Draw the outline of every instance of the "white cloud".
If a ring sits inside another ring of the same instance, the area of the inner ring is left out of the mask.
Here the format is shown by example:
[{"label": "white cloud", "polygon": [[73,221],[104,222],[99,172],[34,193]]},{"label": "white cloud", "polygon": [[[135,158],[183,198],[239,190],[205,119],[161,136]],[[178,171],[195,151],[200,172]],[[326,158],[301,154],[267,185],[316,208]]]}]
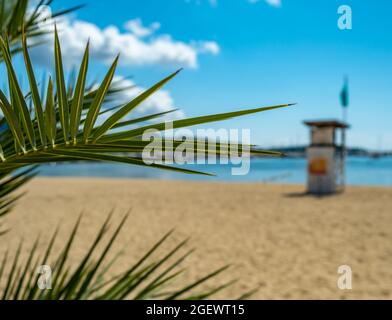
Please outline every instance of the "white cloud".
[{"label": "white cloud", "polygon": [[[269,5],[275,7],[281,7],[282,3],[281,4],[281,0],[263,0]],[[209,0],[210,5],[214,7],[216,7],[218,4],[218,0]],[[253,4],[260,2],[262,0],[247,0],[248,3]],[[199,5],[200,4],[200,0],[195,0],[195,3]],[[192,1],[190,0],[185,0],[185,2],[189,3]]]},{"label": "white cloud", "polygon": [[[198,55],[203,53],[218,54],[219,46],[213,42],[198,42],[187,44],[179,41],[175,41],[168,35],[159,36],[144,42],[144,37],[150,36],[160,27],[158,23],[154,23],[145,28],[140,19],[128,21],[126,25],[127,32],[122,32],[116,27],[112,26],[102,29],[95,25],[84,21],[64,19],[57,22],[62,49],[64,65],[68,68],[79,65],[88,39],[90,39],[90,51],[91,59],[100,61],[104,63],[111,63],[116,54],[120,51],[122,63],[126,65],[166,64],[192,67],[196,67]],[[136,117],[168,111],[176,108],[170,92],[166,90],[158,90],[131,114]],[[49,43],[31,49],[31,55],[34,60],[52,69],[54,65],[53,56],[53,34],[47,39]],[[121,80],[121,86],[130,88],[117,94],[118,101],[128,102],[147,89],[130,80],[116,75],[114,82]],[[158,119],[161,121],[165,120],[183,118],[185,114],[180,110]],[[42,17],[49,17],[51,13],[50,7],[42,7],[40,10]],[[48,25],[42,24],[41,29],[49,29]]]},{"label": "white cloud", "polygon": [[[266,3],[271,6],[277,7],[281,7],[282,3],[281,4],[281,0],[265,0]],[[248,0],[249,3],[254,4],[260,2],[260,0]]]},{"label": "white cloud", "polygon": [[268,4],[275,7],[281,7],[282,3],[281,4],[281,0],[265,0],[267,4]]},{"label": "white cloud", "polygon": [[[59,35],[61,43],[65,66],[69,68],[80,63],[86,43],[90,38],[90,55],[92,60],[102,62],[106,64],[111,63],[115,56],[120,52],[120,64],[124,66],[136,66],[157,65],[175,67],[198,68],[198,59],[201,54],[211,54],[215,55],[219,53],[219,46],[216,42],[210,41],[193,41],[189,43],[173,39],[171,35],[165,34],[158,35],[154,33],[160,28],[160,24],[156,22],[146,27],[142,23],[140,19],[129,20],[125,25],[125,31],[121,31],[117,26],[109,26],[102,29],[92,23],[80,20],[74,20],[64,19],[58,22]],[[49,43],[35,47],[32,51],[32,56],[35,62],[41,63],[47,66],[53,66],[53,36],[50,36]],[[42,10],[42,15],[50,15],[50,10],[46,8]],[[41,26],[41,28],[51,28],[48,26]]]},{"label": "white cloud", "polygon": [[199,53],[207,53],[215,55],[218,55],[220,52],[220,48],[218,44],[216,42],[212,41],[201,41],[197,42],[193,42],[192,45]]},{"label": "white cloud", "polygon": [[140,37],[150,36],[151,35],[160,28],[160,23],[156,22],[153,23],[148,27],[143,26],[141,19],[137,18],[138,19],[131,20],[125,23],[124,28],[134,34],[135,36]]}]

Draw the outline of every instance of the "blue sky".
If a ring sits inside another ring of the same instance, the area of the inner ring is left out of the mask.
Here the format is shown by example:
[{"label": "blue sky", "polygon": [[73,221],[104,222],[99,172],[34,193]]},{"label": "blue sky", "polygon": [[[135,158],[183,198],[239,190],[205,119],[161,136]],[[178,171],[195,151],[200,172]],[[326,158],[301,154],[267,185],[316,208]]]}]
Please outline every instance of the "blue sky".
[{"label": "blue sky", "polygon": [[[174,58],[161,57],[142,55],[140,61],[130,61],[121,65],[117,73],[124,76],[132,75],[135,82],[142,87],[147,87],[183,65],[186,69],[165,88],[171,104],[182,109],[187,116],[193,116],[297,101],[297,107],[250,116],[217,124],[213,127],[251,128],[252,142],[264,146],[283,146],[308,142],[308,132],[301,122],[305,119],[342,117],[338,97],[345,74],[350,77],[350,96],[349,119],[353,127],[349,135],[349,145],[362,147],[392,149],[392,19],[392,2],[387,0],[370,1],[360,0],[281,0],[281,5],[272,5],[263,0],[258,1],[240,0],[147,0],[141,1],[119,0],[87,0],[87,6],[75,14],[70,21],[79,21],[91,23],[101,30],[113,25],[121,33],[141,31],[140,41],[147,44],[163,36],[170,43],[183,44],[190,48],[181,48]],[[353,17],[353,29],[341,31],[337,28],[338,8],[342,4],[351,5]],[[107,67],[107,57],[96,52],[96,59],[90,72],[100,75]],[[52,7],[56,9],[65,8],[84,1],[78,0],[56,0]],[[139,22],[134,28],[124,27],[128,21]],[[74,28],[71,33],[78,39],[78,29]],[[193,50],[194,56],[190,58],[184,54]]]}]

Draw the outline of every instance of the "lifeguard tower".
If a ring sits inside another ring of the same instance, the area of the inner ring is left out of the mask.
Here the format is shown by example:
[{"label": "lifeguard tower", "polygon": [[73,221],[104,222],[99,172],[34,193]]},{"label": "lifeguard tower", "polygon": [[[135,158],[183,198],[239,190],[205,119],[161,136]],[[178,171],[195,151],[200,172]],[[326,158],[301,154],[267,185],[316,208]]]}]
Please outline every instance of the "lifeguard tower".
[{"label": "lifeguard tower", "polygon": [[[311,143],[307,149],[308,171],[308,181],[307,183],[308,193],[320,195],[329,194],[343,191],[345,186],[345,166],[346,148],[345,144],[346,130],[350,127],[346,123],[335,120],[317,120],[315,121],[307,121],[303,122],[310,128]],[[340,129],[340,140],[337,133]]]}]

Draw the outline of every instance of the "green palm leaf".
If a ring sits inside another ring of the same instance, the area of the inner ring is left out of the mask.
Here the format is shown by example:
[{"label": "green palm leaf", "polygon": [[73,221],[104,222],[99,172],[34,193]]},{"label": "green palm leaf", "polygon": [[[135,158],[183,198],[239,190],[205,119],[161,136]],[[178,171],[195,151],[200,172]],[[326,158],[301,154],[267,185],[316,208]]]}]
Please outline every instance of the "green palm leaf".
[{"label": "green palm leaf", "polygon": [[[180,253],[187,244],[187,240],[181,242],[165,253],[161,246],[172,236],[172,231],[165,235],[149,250],[120,274],[112,275],[109,280],[106,275],[112,270],[105,263],[119,234],[124,226],[127,216],[124,217],[107,240],[110,220],[112,215],[110,214],[98,232],[90,247],[75,268],[71,268],[69,261],[81,221],[81,216],[77,221],[67,240],[63,250],[57,256],[53,258],[52,249],[57,241],[58,228],[54,233],[42,254],[39,249],[42,245],[38,237],[33,244],[25,261],[21,258],[23,249],[21,241],[12,260],[8,252],[4,254],[0,267],[0,295],[3,300],[68,300],[153,299],[158,296],[162,299],[174,299],[178,298],[191,299],[195,297],[206,298],[228,286],[231,282],[216,287],[212,289],[203,288],[201,292],[196,292],[197,288],[206,284],[212,278],[217,276],[228,267],[225,267],[211,273],[190,284],[183,285],[179,287],[176,282],[187,268],[183,265],[194,250],[186,251],[184,255]],[[52,290],[42,290],[38,288],[39,274],[36,273],[36,268],[41,265],[49,265],[52,269]],[[157,252],[164,255],[160,258],[154,258]]]},{"label": "green palm leaf", "polygon": [[36,147],[34,128],[26,102],[24,96],[17,80],[16,74],[11,61],[11,57],[9,53],[9,49],[8,44],[3,38],[0,38],[0,45],[2,50],[8,73],[9,80],[11,88],[11,92],[14,94],[15,100],[15,104],[14,108],[18,109],[18,113],[21,117],[24,129],[26,134],[33,149],[37,148]]},{"label": "green palm leaf", "polygon": [[152,87],[134,99],[119,110],[114,114],[100,126],[94,134],[93,138],[93,142],[95,142],[101,137],[110,129],[114,126],[123,118],[130,113],[133,109],[139,105],[155,92],[165,85],[168,82],[178,74],[182,70],[179,70],[169,76],[156,84]]},{"label": "green palm leaf", "polygon": [[38,121],[38,125],[41,142],[43,146],[46,146],[46,137],[44,119],[44,115],[41,101],[37,84],[32,65],[30,57],[28,52],[27,45],[26,35],[24,32],[22,39],[23,45],[23,50],[24,58],[28,76],[32,97],[34,104],[35,110],[35,114]]},{"label": "green palm leaf", "polygon": [[[42,7],[51,5],[54,0],[42,0],[38,1],[24,0],[0,0],[0,34],[5,35],[9,40],[11,49],[9,53],[14,54],[21,52],[23,49],[20,45],[20,40],[23,38],[23,30],[29,38],[35,40],[31,46],[35,46],[42,43],[43,39],[42,36],[43,36],[50,32],[48,28],[42,29],[39,24],[43,23],[48,26],[49,26],[54,24],[55,18],[63,16],[82,8],[85,5],[79,5],[58,11],[53,11],[51,17],[46,17],[40,16],[40,8]],[[3,55],[0,51],[0,61],[4,59]]]},{"label": "green palm leaf", "polygon": [[[6,121],[10,130],[11,131],[14,138],[15,144],[17,147],[21,148],[23,152],[27,152],[24,150],[26,149],[23,132],[22,131],[19,125],[19,122],[18,117],[14,111],[12,107],[4,93],[0,90],[0,107],[3,112]],[[5,161],[4,154],[4,149],[3,152],[3,162]]]},{"label": "green palm leaf", "polygon": [[69,116],[68,103],[64,75],[62,59],[61,48],[57,30],[57,27],[55,27],[55,61],[56,79],[57,91],[59,110],[60,120],[65,143],[68,143],[69,135]]},{"label": "green palm leaf", "polygon": [[[7,171],[3,172],[0,172],[0,218],[8,214],[12,209],[16,202],[23,194],[13,195],[15,191],[33,178],[36,174],[35,167],[22,171],[16,174],[9,176]],[[6,232],[5,231],[0,224],[0,235]]]},{"label": "green palm leaf", "polygon": [[82,109],[83,107],[83,103],[85,92],[85,88],[87,72],[88,67],[89,51],[89,42],[87,44],[80,69],[71,106],[71,114],[70,118],[71,124],[71,138],[74,144],[76,144],[76,140],[80,123]]},{"label": "green palm leaf", "polygon": [[54,107],[53,85],[51,77],[50,76],[48,83],[47,93],[46,98],[45,119],[45,131],[50,143],[51,143],[52,147],[54,147],[56,140],[56,115]]},{"label": "green palm leaf", "polygon": [[[193,118],[173,121],[173,129],[187,127],[214,122],[221,121],[237,117],[276,109],[291,106],[294,104],[285,104],[282,105],[267,107],[258,108],[239,111],[206,116],[197,117]],[[127,131],[107,135],[100,140],[100,142],[105,143],[109,143],[115,141],[127,140],[142,135],[146,131],[150,129],[154,129],[158,131],[162,131],[166,130],[167,123],[160,123],[158,124],[150,125]]]},{"label": "green palm leaf", "polygon": [[[80,66],[75,87],[66,86],[62,60],[61,46],[57,31],[55,30],[54,39],[55,70],[57,94],[54,95],[51,76],[47,82],[46,99],[43,103],[38,93],[38,89],[28,51],[26,38],[23,38],[23,49],[26,67],[30,85],[35,117],[31,115],[27,107],[27,100],[30,96],[23,96],[10,57],[7,42],[1,39],[1,45],[7,68],[12,102],[0,90],[0,105],[5,117],[5,124],[9,127],[3,133],[7,139],[0,139],[3,159],[0,163],[0,170],[10,172],[20,168],[36,164],[67,161],[101,161],[123,163],[134,165],[145,166],[191,174],[207,174],[202,172],[158,163],[146,164],[142,156],[144,149],[149,143],[140,137],[146,130],[153,129],[164,132],[166,123],[142,125],[147,121],[164,115],[172,111],[126,120],[122,120],[131,114],[134,109],[178,74],[180,70],[173,73],[121,107],[115,109],[110,117],[100,125],[96,125],[100,116],[104,115],[103,103],[112,90],[110,86],[115,73],[118,57],[114,61],[98,89],[85,93],[89,60],[88,43]],[[186,127],[213,122],[289,106],[285,104],[276,106],[251,109],[173,121],[173,128]],[[230,155],[230,144],[223,142],[217,144],[218,149],[211,151],[197,141],[189,143],[173,140],[173,146],[184,144],[196,153],[213,153],[221,155]],[[260,155],[277,156],[281,154],[257,149],[253,146],[239,145],[238,150],[249,149],[251,153]],[[160,151],[167,151],[164,138]],[[132,129],[125,129],[129,125],[138,126]],[[35,136],[40,136],[39,142],[35,140]],[[22,118],[22,127],[18,124]],[[86,104],[87,98],[92,100]],[[29,143],[24,142],[26,136]],[[73,143],[69,143],[70,136]],[[83,122],[83,128],[79,128]]]},{"label": "green palm leaf", "polygon": [[97,119],[98,115],[106,94],[109,89],[111,83],[113,78],[118,61],[119,56],[117,56],[100,86],[90,107],[85,121],[83,138],[85,143],[87,143],[88,139]]}]

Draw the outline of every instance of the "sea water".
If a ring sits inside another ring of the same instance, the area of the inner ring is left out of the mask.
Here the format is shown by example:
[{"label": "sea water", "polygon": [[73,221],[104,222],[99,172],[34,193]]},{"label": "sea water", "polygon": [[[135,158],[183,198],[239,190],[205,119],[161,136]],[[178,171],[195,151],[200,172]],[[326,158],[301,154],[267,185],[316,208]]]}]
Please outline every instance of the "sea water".
[{"label": "sea water", "polygon": [[[44,165],[40,167],[39,175],[44,176],[87,177],[103,177],[126,178],[149,179],[195,180],[216,181],[247,182],[282,183],[297,184],[303,184],[306,180],[306,160],[302,158],[256,158],[251,160],[251,166],[249,174],[242,176],[235,176],[231,175],[231,165],[187,165],[182,167],[215,174],[216,176],[212,177],[197,175],[192,175],[144,167],[110,163],[85,163],[71,164],[67,163]],[[392,157],[375,158],[361,157],[349,157],[347,160],[346,174],[347,178],[347,184],[352,185],[392,186]]]}]

